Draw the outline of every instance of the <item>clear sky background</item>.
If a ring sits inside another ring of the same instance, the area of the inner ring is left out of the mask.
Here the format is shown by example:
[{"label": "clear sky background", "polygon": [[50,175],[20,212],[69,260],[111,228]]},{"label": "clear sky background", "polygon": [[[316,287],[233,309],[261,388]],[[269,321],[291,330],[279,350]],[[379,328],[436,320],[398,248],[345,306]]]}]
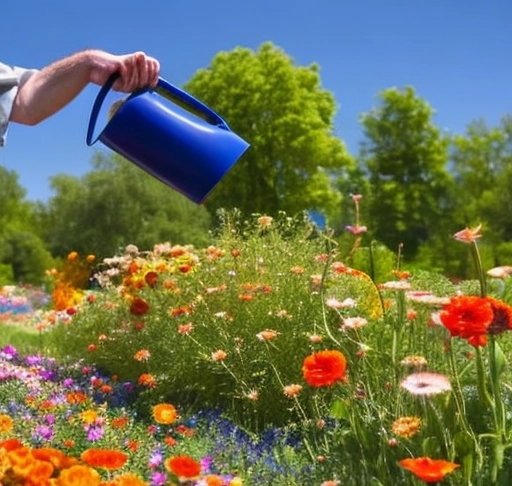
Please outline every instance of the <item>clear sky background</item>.
[{"label": "clear sky background", "polygon": [[[483,117],[490,126],[497,125],[504,114],[512,114],[512,0],[137,0],[25,0],[1,2],[2,63],[38,68],[66,55],[85,48],[99,48],[120,54],[140,50],[158,58],[161,64],[161,76],[181,87],[198,69],[207,67],[217,52],[241,46],[256,49],[265,41],[271,41],[285,51],[299,65],[319,64],[323,87],[334,93],[339,108],[335,123],[335,133],[344,140],[351,154],[357,154],[362,137],[359,115],[375,106],[377,93],[385,88],[411,85],[436,111],[434,122],[449,133],[463,133],[472,120]],[[6,148],[0,150],[0,164],[17,172],[29,199],[45,201],[50,195],[49,178],[59,172],[79,176],[91,170],[90,160],[96,148],[86,147],[85,138],[91,108],[99,88],[91,85],[74,101],[57,115],[35,127],[10,126]]]}]

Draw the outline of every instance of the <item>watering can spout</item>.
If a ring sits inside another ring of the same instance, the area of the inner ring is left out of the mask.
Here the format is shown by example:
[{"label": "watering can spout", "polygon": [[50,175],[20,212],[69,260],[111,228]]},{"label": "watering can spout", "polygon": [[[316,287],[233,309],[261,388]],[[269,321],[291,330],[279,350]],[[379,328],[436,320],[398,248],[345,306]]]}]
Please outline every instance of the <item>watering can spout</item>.
[{"label": "watering can spout", "polygon": [[230,129],[226,122],[216,113],[191,95],[160,78],[155,88],[149,88],[135,92],[119,105],[98,137],[94,138],[93,134],[100,109],[118,74],[110,77],[98,94],[91,113],[87,135],[87,145],[91,146],[99,140],[106,146],[198,204],[202,204],[210,193],[248,148],[249,144]]}]

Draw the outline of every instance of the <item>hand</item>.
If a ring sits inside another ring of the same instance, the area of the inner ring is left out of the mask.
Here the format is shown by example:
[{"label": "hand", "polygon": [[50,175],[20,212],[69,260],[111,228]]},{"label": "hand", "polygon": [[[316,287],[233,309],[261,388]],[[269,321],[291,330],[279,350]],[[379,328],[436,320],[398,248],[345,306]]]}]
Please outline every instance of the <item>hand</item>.
[{"label": "hand", "polygon": [[90,74],[90,78],[91,82],[102,86],[113,73],[119,72],[120,76],[115,82],[113,86],[113,90],[129,93],[141,88],[148,87],[155,87],[158,81],[160,66],[158,61],[142,52],[137,52],[125,55],[115,55],[101,51],[94,51],[90,52],[92,68]]}]

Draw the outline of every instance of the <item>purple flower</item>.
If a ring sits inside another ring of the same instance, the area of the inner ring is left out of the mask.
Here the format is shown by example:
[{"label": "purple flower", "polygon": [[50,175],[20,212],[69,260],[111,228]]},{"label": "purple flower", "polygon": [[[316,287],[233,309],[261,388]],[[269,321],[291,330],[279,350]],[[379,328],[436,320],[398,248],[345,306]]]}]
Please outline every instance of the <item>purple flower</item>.
[{"label": "purple flower", "polygon": [[206,457],[202,458],[200,462],[201,466],[201,470],[205,473],[211,472],[210,471],[211,465],[213,461],[213,458],[210,456],[204,456]]},{"label": "purple flower", "polygon": [[90,442],[94,442],[99,440],[103,437],[104,433],[104,431],[103,427],[90,427],[88,431],[87,438]]},{"label": "purple flower", "polygon": [[161,453],[158,449],[151,454],[149,458],[148,465],[151,468],[155,468],[162,464],[162,460],[163,458]]},{"label": "purple flower", "polygon": [[154,486],[161,486],[165,484],[167,480],[167,476],[165,473],[161,472],[154,472],[151,477],[151,485]]},{"label": "purple flower", "polygon": [[42,360],[42,357],[37,355],[33,355],[35,356],[27,356],[26,359],[27,364],[31,366],[35,366],[41,364]]},{"label": "purple flower", "polygon": [[45,419],[48,424],[53,425],[55,422],[55,416],[53,414],[50,414],[46,415]]},{"label": "purple flower", "polygon": [[45,425],[38,425],[33,435],[36,439],[40,438],[48,441],[52,439],[53,435],[53,430],[51,426]]},{"label": "purple flower", "polygon": [[11,345],[7,345],[2,349],[2,353],[12,358],[17,356],[18,354],[17,350]]},{"label": "purple flower", "polygon": [[71,388],[73,386],[74,382],[75,381],[71,378],[67,378],[63,380],[62,385],[66,388]]}]

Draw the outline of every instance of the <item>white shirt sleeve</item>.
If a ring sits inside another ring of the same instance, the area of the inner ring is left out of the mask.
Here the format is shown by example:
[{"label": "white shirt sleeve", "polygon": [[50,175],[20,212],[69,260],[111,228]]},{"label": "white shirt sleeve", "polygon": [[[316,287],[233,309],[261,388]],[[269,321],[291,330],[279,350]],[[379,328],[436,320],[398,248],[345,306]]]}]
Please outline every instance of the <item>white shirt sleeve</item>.
[{"label": "white shirt sleeve", "polygon": [[17,67],[13,67],[0,63],[0,147],[5,145],[6,134],[13,103],[17,92],[18,88],[23,85],[36,70],[25,69]]}]

